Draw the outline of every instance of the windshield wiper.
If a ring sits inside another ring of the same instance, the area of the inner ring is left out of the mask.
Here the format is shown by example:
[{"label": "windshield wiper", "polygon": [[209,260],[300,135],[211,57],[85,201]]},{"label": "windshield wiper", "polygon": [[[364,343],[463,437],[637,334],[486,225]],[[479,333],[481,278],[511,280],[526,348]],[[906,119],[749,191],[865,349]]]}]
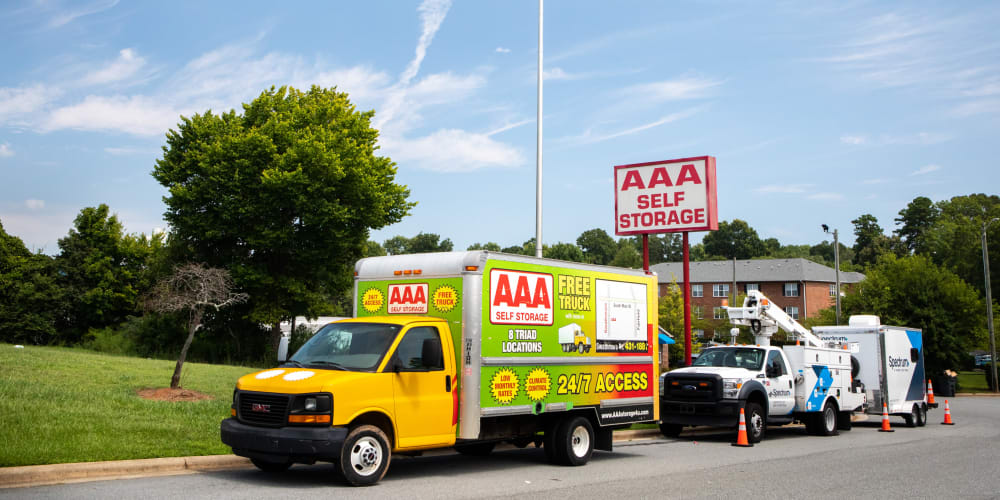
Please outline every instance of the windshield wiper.
[{"label": "windshield wiper", "polygon": [[337,363],[328,361],[316,360],[318,361],[311,361],[306,365],[311,367],[314,366],[328,368],[326,367],[345,371],[349,371],[347,368]]},{"label": "windshield wiper", "polygon": [[289,365],[292,365],[299,368],[303,368],[304,366],[303,364],[295,360],[290,360],[290,359],[281,364],[282,367]]}]

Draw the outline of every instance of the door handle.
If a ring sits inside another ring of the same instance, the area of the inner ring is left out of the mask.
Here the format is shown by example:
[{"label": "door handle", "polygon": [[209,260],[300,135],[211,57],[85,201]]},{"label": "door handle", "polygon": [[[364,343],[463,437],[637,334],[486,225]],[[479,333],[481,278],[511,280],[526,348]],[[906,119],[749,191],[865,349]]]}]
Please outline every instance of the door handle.
[{"label": "door handle", "polygon": [[451,380],[451,375],[446,375],[446,381],[445,379],[446,385],[446,392],[451,392],[452,387]]}]

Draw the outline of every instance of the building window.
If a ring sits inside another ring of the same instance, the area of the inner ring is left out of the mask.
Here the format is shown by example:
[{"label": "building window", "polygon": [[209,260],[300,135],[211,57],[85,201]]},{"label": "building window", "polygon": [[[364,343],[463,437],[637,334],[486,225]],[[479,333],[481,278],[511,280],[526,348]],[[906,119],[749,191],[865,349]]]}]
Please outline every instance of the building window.
[{"label": "building window", "polygon": [[798,320],[799,318],[799,308],[796,306],[789,306],[784,308],[785,313],[789,315],[792,319]]},{"label": "building window", "polygon": [[691,285],[691,293],[692,297],[703,297],[703,285],[699,284],[695,285]]},{"label": "building window", "polygon": [[729,293],[729,284],[714,284],[713,287],[713,297],[728,297]]},{"label": "building window", "polygon": [[745,286],[745,292],[748,293],[751,291],[758,291],[759,293],[759,284],[757,283],[747,283]]},{"label": "building window", "polygon": [[713,319],[725,319],[728,317],[725,307],[713,307]]},{"label": "building window", "polygon": [[787,297],[797,297],[800,295],[799,284],[797,283],[784,283],[784,291],[783,295]]},{"label": "building window", "polygon": [[699,306],[696,306],[691,309],[693,309],[693,313],[696,319],[703,319],[703,308]]},{"label": "building window", "polygon": [[829,285],[829,296],[831,297],[835,297],[836,295],[836,285]]},{"label": "building window", "polygon": [[692,329],[692,335],[697,338],[703,338],[704,336],[704,330],[700,329]]}]

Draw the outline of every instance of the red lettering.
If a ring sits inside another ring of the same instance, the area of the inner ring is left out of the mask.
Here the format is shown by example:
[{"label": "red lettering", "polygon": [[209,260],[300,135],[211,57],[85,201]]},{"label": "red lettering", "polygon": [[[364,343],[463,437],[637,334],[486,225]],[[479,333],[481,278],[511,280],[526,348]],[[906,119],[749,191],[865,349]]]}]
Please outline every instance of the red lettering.
[{"label": "red lettering", "polygon": [[705,213],[704,209],[700,208],[696,209],[695,210],[695,222],[698,223],[704,224],[706,222],[705,217]]},{"label": "red lettering", "polygon": [[547,292],[546,283],[544,279],[536,279],[534,297],[531,304],[531,307],[541,307],[548,309],[551,307],[549,298]]},{"label": "red lettering", "polygon": [[682,210],[681,213],[681,219],[682,223],[686,224],[690,224],[691,223],[693,218],[692,211],[690,210]]},{"label": "red lettering", "polygon": [[399,287],[392,287],[392,294],[390,297],[390,303],[394,303],[393,304],[401,302],[401,298],[399,292]]},{"label": "red lettering", "polygon": [[626,191],[632,187],[636,187],[639,189],[645,189],[645,185],[642,180],[637,170],[630,170],[626,172],[624,181],[621,190]]},{"label": "red lettering", "polygon": [[416,292],[414,298],[414,302],[420,304],[425,304],[427,301],[424,291],[424,288],[421,286],[416,287]]},{"label": "red lettering", "polygon": [[626,229],[630,227],[628,214],[621,214],[619,217],[619,223],[623,229]]},{"label": "red lettering", "polygon": [[652,188],[659,184],[669,187],[673,186],[669,178],[667,170],[665,167],[658,167],[654,169],[648,188]]},{"label": "red lettering", "polygon": [[641,209],[645,209],[649,207],[649,195],[642,194],[637,196],[637,208]]},{"label": "red lettering", "polygon": [[686,164],[682,166],[676,185],[679,186],[683,185],[686,182],[692,182],[696,184],[701,184],[701,180],[696,171],[693,164]]},{"label": "red lettering", "polygon": [[679,224],[679,219],[676,211],[671,211],[667,219],[667,223],[670,224]]},{"label": "red lettering", "polygon": [[655,218],[655,222],[653,222],[657,225],[664,225],[666,221],[665,218],[665,214],[663,211],[659,211],[654,214]]},{"label": "red lettering", "polygon": [[414,301],[413,302],[413,297],[411,289],[411,287],[404,287],[404,290],[402,299],[402,303],[408,303],[412,304]]},{"label": "red lettering", "polygon": [[497,289],[495,293],[493,305],[495,306],[503,304],[511,305],[513,301],[509,279],[506,274],[500,274],[497,285]]},{"label": "red lettering", "polygon": [[529,285],[526,277],[522,275],[518,277],[518,280],[513,303],[512,305],[516,307],[524,305],[531,306],[532,302]]}]

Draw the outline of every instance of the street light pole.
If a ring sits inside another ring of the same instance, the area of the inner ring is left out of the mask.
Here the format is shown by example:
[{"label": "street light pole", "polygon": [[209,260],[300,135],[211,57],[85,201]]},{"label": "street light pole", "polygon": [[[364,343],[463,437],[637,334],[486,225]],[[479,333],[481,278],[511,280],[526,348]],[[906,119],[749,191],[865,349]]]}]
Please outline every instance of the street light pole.
[{"label": "street light pole", "polygon": [[[836,319],[836,325],[840,324],[841,311],[840,288],[840,269],[839,250],[838,229],[833,229],[835,260],[835,270],[836,282],[835,289]],[[829,233],[829,227],[824,223],[822,227],[825,233]]]},{"label": "street light pole", "polygon": [[539,10],[538,17],[538,61],[537,82],[536,153],[536,242],[535,257],[543,257],[542,224],[542,145],[543,73],[543,0],[539,0],[538,6]]},{"label": "street light pole", "polygon": [[1000,386],[998,386],[998,379],[996,365],[996,350],[993,319],[991,289],[987,241],[987,229],[990,224],[998,219],[994,218],[983,222],[981,237],[984,267],[987,314],[987,323],[989,334],[990,354],[991,352],[990,364],[993,392],[1000,392]]}]

